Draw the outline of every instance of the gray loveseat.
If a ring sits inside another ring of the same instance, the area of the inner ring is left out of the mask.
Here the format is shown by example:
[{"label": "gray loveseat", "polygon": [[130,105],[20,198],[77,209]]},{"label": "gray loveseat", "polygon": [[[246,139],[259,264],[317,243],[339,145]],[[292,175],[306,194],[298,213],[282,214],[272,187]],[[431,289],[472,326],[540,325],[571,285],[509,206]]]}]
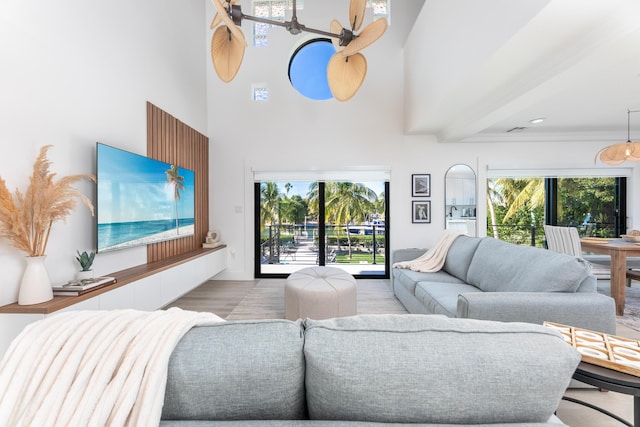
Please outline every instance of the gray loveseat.
[{"label": "gray loveseat", "polygon": [[412,424],[426,426],[456,425],[534,427],[563,425],[554,413],[580,359],[579,353],[563,341],[559,334],[542,326],[522,323],[504,323],[408,314],[404,315],[366,315],[324,320],[289,321],[284,320],[236,321],[192,328],[180,341],[171,356],[161,426],[355,426]]},{"label": "gray loveseat", "polygon": [[[548,321],[614,334],[616,327],[615,304],[612,298],[597,293],[596,278],[591,272],[589,264],[582,259],[542,249],[512,244],[488,237],[480,238],[461,235],[455,239],[448,252],[445,263],[441,271],[431,273],[419,272],[397,268],[392,268],[392,286],[395,294],[410,313],[431,314],[440,314],[452,317],[517,322],[541,323]],[[403,249],[394,251],[392,258],[393,262],[412,260],[423,254],[426,249]]]}]

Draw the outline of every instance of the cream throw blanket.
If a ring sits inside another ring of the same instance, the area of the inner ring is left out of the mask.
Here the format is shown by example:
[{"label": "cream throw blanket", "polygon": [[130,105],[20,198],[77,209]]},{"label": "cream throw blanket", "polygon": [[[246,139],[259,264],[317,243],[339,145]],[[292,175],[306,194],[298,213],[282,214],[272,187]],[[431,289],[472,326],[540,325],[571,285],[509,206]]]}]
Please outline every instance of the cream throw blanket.
[{"label": "cream throw blanket", "polygon": [[449,249],[457,237],[466,233],[455,230],[447,230],[437,242],[435,246],[419,257],[413,260],[394,263],[393,267],[397,268],[408,269],[421,272],[438,272],[443,266]]},{"label": "cream throw blanket", "polygon": [[157,426],[160,420],[166,384],[169,358],[179,340],[193,326],[225,321],[212,313],[198,313],[172,308],[151,312],[128,310],[67,312],[55,315],[29,325],[12,343],[0,365],[0,424],[15,426]]}]

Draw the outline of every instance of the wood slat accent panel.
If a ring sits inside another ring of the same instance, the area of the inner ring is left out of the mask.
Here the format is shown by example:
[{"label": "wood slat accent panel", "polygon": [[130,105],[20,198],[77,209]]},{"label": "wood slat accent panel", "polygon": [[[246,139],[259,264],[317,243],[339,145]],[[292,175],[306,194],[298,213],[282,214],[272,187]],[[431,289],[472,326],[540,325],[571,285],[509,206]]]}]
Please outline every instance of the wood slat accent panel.
[{"label": "wood slat accent panel", "polygon": [[147,262],[155,262],[198,249],[204,241],[209,228],[208,195],[208,151],[209,143],[208,138],[166,112],[147,101],[147,156],[165,162],[195,171],[195,232],[194,236],[147,245]]}]

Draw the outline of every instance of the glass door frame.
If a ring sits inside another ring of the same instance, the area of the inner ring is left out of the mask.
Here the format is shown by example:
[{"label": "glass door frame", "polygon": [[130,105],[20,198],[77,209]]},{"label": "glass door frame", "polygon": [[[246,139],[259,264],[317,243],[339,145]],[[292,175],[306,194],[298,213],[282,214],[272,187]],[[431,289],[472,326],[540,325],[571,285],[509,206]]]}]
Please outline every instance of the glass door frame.
[{"label": "glass door frame", "polygon": [[[254,184],[254,278],[284,278],[288,277],[289,273],[262,273],[261,268],[261,250],[260,217],[261,199],[260,188],[261,182],[257,181]],[[390,231],[391,227],[389,202],[389,198],[390,185],[389,181],[384,181],[385,201],[385,235],[384,248],[385,252],[384,263],[384,270],[383,274],[370,275],[356,274],[352,275],[357,279],[390,279]],[[325,182],[318,179],[318,240],[318,262],[315,266],[326,266],[326,246],[325,242],[326,238],[325,225],[326,218],[325,211]],[[339,265],[335,268],[340,268]]]}]

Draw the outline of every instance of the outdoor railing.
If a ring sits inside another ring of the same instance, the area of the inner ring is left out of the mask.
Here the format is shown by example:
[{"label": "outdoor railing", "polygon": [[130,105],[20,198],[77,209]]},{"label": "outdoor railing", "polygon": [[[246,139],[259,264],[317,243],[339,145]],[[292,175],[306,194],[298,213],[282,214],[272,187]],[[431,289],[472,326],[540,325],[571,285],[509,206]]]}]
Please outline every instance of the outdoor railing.
[{"label": "outdoor railing", "polygon": [[[326,241],[325,250],[327,263],[348,264],[357,264],[364,263],[385,265],[385,241],[384,228],[376,225],[372,226],[372,232],[364,234],[351,233],[348,237],[345,229],[331,225],[326,227],[325,231]],[[303,244],[306,251],[312,250],[317,253],[318,243],[318,234],[316,229],[311,227],[296,226],[287,227],[267,227],[261,235],[260,254],[262,264],[278,264],[282,262],[291,263],[310,262],[307,256],[303,262],[295,254]],[[312,263],[318,263],[316,258]]]},{"label": "outdoor railing", "polygon": [[544,230],[542,226],[527,226],[503,224],[498,224],[496,225],[488,225],[487,230],[487,236],[496,237],[494,232],[497,232],[497,238],[506,242],[522,245],[527,245],[537,247],[544,247]]},{"label": "outdoor railing", "polygon": [[[544,228],[542,225],[538,226],[529,226],[505,224],[487,225],[487,236],[495,237],[494,232],[496,231],[500,240],[520,245],[526,245],[543,248],[546,246],[545,241]],[[613,237],[612,232],[612,224],[598,223],[589,223],[575,226],[578,230],[581,237],[589,236],[598,237]]]}]

